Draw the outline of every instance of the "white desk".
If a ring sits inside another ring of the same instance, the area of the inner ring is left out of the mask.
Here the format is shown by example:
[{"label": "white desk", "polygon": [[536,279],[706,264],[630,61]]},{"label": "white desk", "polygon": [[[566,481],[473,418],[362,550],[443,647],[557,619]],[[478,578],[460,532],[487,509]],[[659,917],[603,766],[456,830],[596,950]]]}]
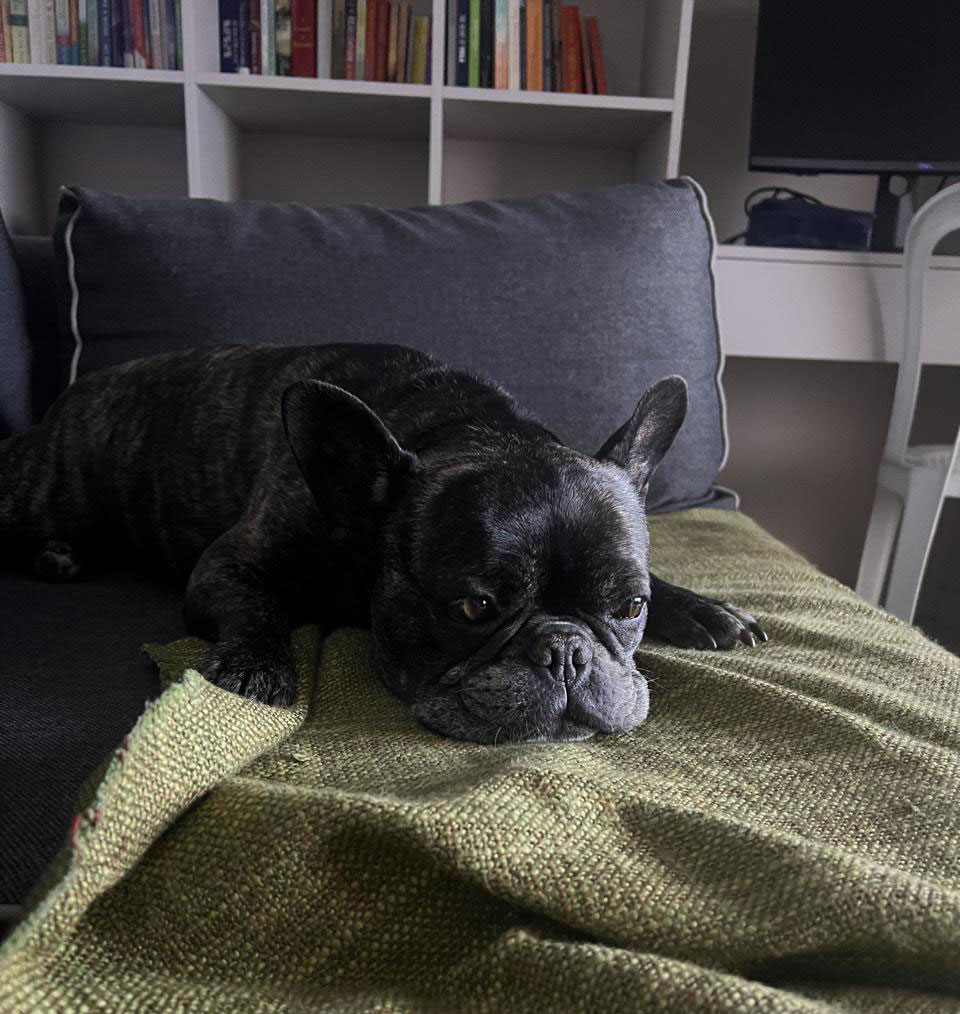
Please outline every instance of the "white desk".
[{"label": "white desk", "polygon": [[[716,270],[721,332],[727,356],[872,362],[898,361],[902,311],[902,255],[734,246],[718,247]],[[924,362],[960,365],[960,256],[937,256],[931,269],[926,289]]]}]

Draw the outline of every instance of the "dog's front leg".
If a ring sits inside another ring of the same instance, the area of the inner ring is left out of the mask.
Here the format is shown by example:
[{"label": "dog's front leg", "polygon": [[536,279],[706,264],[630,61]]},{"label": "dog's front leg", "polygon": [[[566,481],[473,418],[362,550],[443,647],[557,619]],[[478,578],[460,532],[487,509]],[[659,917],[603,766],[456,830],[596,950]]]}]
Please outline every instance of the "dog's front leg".
[{"label": "dog's front leg", "polygon": [[266,582],[264,569],[244,539],[242,531],[236,526],[212,543],[199,559],[190,577],[185,600],[184,615],[187,626],[191,632],[215,641],[202,671],[206,678],[222,688],[265,703],[284,706],[292,704],[296,692],[294,667],[290,650],[290,617]]},{"label": "dog's front leg", "polygon": [[767,641],[767,636],[752,615],[728,602],[706,597],[684,588],[672,585],[651,574],[651,597],[645,633],[678,646],[711,650],[732,648],[739,642],[754,648],[758,640]]}]

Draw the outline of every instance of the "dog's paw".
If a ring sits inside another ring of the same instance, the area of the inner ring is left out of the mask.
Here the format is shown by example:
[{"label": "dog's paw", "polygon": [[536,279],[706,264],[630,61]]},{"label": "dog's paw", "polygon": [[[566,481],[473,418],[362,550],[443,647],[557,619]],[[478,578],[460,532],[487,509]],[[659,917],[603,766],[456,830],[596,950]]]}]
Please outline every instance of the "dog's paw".
[{"label": "dog's paw", "polygon": [[663,584],[661,588],[656,589],[651,601],[647,633],[680,647],[704,650],[731,649],[740,643],[754,648],[759,641],[767,641],[768,637],[754,617],[731,603],[706,597],[685,589]]},{"label": "dog's paw", "polygon": [[54,540],[46,542],[43,549],[34,560],[34,571],[41,580],[53,583],[62,583],[76,580],[80,575],[82,568],[75,558],[72,546],[65,542]]},{"label": "dog's paw", "polygon": [[203,670],[204,677],[221,688],[266,704],[285,707],[293,704],[296,694],[296,680],[292,658],[288,649],[258,640],[229,639],[213,645]]}]

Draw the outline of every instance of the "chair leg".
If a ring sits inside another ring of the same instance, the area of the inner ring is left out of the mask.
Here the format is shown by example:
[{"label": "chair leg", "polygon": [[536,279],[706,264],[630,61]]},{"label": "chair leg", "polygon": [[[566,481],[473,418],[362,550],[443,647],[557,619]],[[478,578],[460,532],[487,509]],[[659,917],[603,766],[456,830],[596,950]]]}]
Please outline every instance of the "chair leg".
[{"label": "chair leg", "polygon": [[891,569],[890,578],[884,605],[887,610],[908,622],[912,622],[930,548],[939,518],[947,476],[934,469],[918,468],[910,472],[899,535]]},{"label": "chair leg", "polygon": [[878,485],[861,557],[856,585],[857,593],[875,606],[879,604],[902,511],[903,503],[898,495]]}]

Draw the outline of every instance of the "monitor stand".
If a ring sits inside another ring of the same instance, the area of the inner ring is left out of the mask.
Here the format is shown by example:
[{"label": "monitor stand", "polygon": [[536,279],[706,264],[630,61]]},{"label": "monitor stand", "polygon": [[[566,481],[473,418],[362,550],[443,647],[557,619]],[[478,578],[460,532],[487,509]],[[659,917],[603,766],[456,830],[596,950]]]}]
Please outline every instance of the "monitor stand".
[{"label": "monitor stand", "polygon": [[881,252],[900,252],[903,248],[906,231],[915,209],[915,198],[919,175],[915,174],[909,175],[884,173],[879,175],[877,193],[874,210],[875,218],[871,236],[871,250]]}]

